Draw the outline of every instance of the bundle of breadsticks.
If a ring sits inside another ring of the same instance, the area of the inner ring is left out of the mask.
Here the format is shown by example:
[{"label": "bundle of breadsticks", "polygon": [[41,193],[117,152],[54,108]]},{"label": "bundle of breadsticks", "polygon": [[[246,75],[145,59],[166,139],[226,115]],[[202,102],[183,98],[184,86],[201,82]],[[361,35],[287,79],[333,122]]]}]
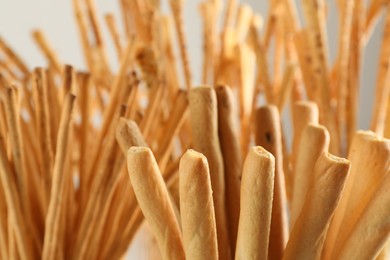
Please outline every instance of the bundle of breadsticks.
[{"label": "bundle of breadsticks", "polygon": [[[183,15],[184,0],[169,0],[170,12],[164,14],[159,0],[119,0],[121,18],[109,13],[102,20],[94,0],[73,0],[72,4],[87,70],[65,64],[42,30],[32,31],[32,37],[48,66],[31,69],[3,37],[0,41],[0,259],[121,259],[136,239],[141,227],[146,225],[157,246],[154,258],[174,259],[387,259],[390,250],[387,244],[390,232],[390,175],[390,109],[390,4],[381,0],[337,0],[339,20],[338,52],[334,64],[329,60],[326,21],[328,9],[325,0],[302,0],[303,20],[297,16],[297,3],[292,0],[271,0],[268,14],[256,14],[249,5],[233,0],[201,0],[199,8],[203,29],[203,60],[201,84],[195,87],[187,46],[186,19]],[[378,68],[374,105],[370,131],[357,130],[359,89],[364,51],[372,31],[383,15],[385,21]],[[119,70],[110,66],[107,41],[115,47]],[[280,116],[285,110],[290,112],[293,128],[287,129]],[[110,38],[104,37],[102,31],[106,25]],[[293,133],[292,141],[287,138],[287,130]],[[144,251],[156,249],[144,247]]]}]

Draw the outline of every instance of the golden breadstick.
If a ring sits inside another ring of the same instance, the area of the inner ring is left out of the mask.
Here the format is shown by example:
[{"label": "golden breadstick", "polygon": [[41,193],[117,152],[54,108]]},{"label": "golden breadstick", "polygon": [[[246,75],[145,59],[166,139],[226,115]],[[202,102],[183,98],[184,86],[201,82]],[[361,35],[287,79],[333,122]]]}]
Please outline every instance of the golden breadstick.
[{"label": "golden breadstick", "polygon": [[218,134],[218,122],[217,99],[215,91],[212,87],[202,86],[191,90],[189,95],[190,115],[193,142],[193,146],[195,150],[200,152],[205,155],[208,161],[210,169],[211,182],[213,193],[213,198],[216,218],[219,256],[222,259],[229,259],[230,252],[229,233],[228,233],[225,190],[225,183],[223,159]]},{"label": "golden breadstick", "polygon": [[61,217],[61,210],[66,200],[63,197],[65,181],[65,175],[64,168],[66,159],[65,159],[67,151],[67,145],[70,134],[72,118],[72,114],[75,98],[72,94],[68,94],[62,111],[60,124],[57,143],[57,147],[55,156],[52,176],[53,182],[52,182],[49,205],[45,225],[45,230],[44,243],[42,255],[42,259],[46,260],[55,259],[59,249],[58,239],[59,240],[58,234],[60,229]]},{"label": "golden breadstick", "polygon": [[135,146],[148,147],[140,130],[137,124],[137,123],[132,120],[129,120],[125,118],[121,117],[118,122],[117,126],[116,127],[116,139],[123,153],[126,154],[129,148],[133,146]]},{"label": "golden breadstick", "polygon": [[[14,239],[9,239],[9,246],[11,247],[14,242],[15,242],[17,246],[20,259],[25,260],[29,259],[34,256],[31,237],[28,231],[24,217],[23,212],[22,205],[19,198],[17,193],[18,189],[16,184],[12,177],[12,169],[7,157],[4,141],[2,136],[0,136],[0,176],[7,206],[9,226],[8,232]],[[12,256],[12,252],[11,248],[9,248],[8,256]]]},{"label": "golden breadstick", "polygon": [[285,246],[288,239],[288,222],[286,208],[287,204],[285,182],[283,170],[283,155],[282,148],[281,127],[279,114],[276,106],[269,105],[260,108],[256,110],[255,121],[255,144],[263,147],[272,154],[274,155],[276,164],[275,169],[274,196],[273,200],[271,228],[269,246],[269,259],[281,259],[282,257]]},{"label": "golden breadstick", "polygon": [[251,149],[245,161],[242,176],[241,202],[239,226],[235,259],[267,259],[268,253],[270,230],[274,189],[275,160],[274,156],[263,148],[258,146]]},{"label": "golden breadstick", "polygon": [[390,140],[382,138],[370,131],[359,131],[355,134],[348,157],[353,166],[342,197],[339,206],[336,211],[327,236],[328,243],[325,252],[327,256],[333,258],[330,254],[334,255],[339,253],[340,248],[351,231],[357,220],[364,210],[372,196],[387,173],[390,166]]},{"label": "golden breadstick", "polygon": [[303,131],[308,124],[318,124],[319,118],[319,114],[317,105],[315,102],[307,101],[297,101],[292,106],[292,122],[294,131],[292,147],[292,153],[291,158],[293,170],[293,176],[294,174],[294,170],[296,157],[300,143],[301,136]]},{"label": "golden breadstick", "polygon": [[40,30],[36,30],[32,32],[32,35],[34,39],[37,43],[39,47],[50,63],[54,68],[57,73],[61,75],[63,71],[63,65],[60,61],[57,55],[53,49],[50,45],[46,37],[42,31]]},{"label": "golden breadstick", "polygon": [[385,121],[386,115],[386,109],[388,105],[388,97],[390,93],[390,8],[388,5],[386,16],[383,35],[381,49],[380,48],[379,64],[377,74],[377,78],[375,96],[374,108],[373,113],[373,117],[371,123],[371,130],[379,134],[379,135],[383,135]]},{"label": "golden breadstick", "polygon": [[130,179],[139,205],[144,215],[156,237],[162,257],[166,260],[173,259],[185,259],[184,250],[179,226],[177,222],[167,189],[151,150],[145,147],[131,147],[127,153],[127,162]]},{"label": "golden breadstick", "polygon": [[322,247],[327,229],[340,197],[343,190],[345,181],[348,175],[350,164],[348,160],[333,156],[328,153],[324,153],[318,158],[313,171],[313,180],[311,188],[308,192],[302,211],[297,220],[292,230],[283,258],[284,260],[295,259],[320,259]]},{"label": "golden breadstick", "polygon": [[232,255],[234,254],[236,243],[240,209],[240,180],[242,165],[242,158],[239,137],[238,113],[233,94],[230,88],[225,86],[216,87],[216,91],[218,103],[218,120],[219,138],[223,156],[224,164],[226,193],[226,202],[228,223]]},{"label": "golden breadstick", "polygon": [[218,259],[218,249],[215,218],[210,177],[207,160],[205,156],[193,150],[188,150],[180,160],[180,175],[179,179],[180,193],[180,203],[181,223],[183,231],[183,241],[187,260]]},{"label": "golden breadstick", "polygon": [[184,1],[182,0],[169,0],[169,3],[173,14],[175,26],[176,29],[179,42],[179,46],[182,63],[184,72],[185,84],[185,85],[188,91],[192,86],[192,78],[189,57],[186,47],[186,41],[184,29],[184,25],[183,12]]},{"label": "golden breadstick", "polygon": [[320,155],[328,150],[330,139],[329,134],[326,128],[320,125],[308,124],[302,133],[300,145],[297,151],[296,163],[295,168],[292,198],[290,210],[290,222],[292,227],[300,215],[308,191],[313,183],[313,177],[312,173],[316,162]]},{"label": "golden breadstick", "polygon": [[387,242],[390,234],[389,218],[390,196],[389,191],[390,179],[390,175],[387,174],[377,190],[372,197],[358,220],[349,234],[348,237],[341,247],[341,251],[334,255],[339,259],[345,260],[350,259],[378,259],[377,257]]}]

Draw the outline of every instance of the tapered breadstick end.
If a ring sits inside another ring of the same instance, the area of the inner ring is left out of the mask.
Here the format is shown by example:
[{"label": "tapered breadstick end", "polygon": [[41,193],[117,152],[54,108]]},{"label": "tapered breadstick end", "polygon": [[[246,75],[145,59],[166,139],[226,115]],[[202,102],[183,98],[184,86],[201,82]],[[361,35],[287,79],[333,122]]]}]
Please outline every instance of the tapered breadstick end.
[{"label": "tapered breadstick end", "polygon": [[180,230],[168,192],[156,161],[150,149],[145,147],[131,147],[127,152],[127,160],[128,170],[133,189],[140,207],[156,238],[162,256],[164,260],[175,259],[185,259],[184,250]]},{"label": "tapered breadstick end", "polygon": [[271,220],[274,182],[275,166],[275,159],[273,155],[260,146],[258,146],[251,149],[245,161],[242,174],[241,193],[241,204],[238,234],[236,249],[236,259],[267,259],[268,255],[269,239]]},{"label": "tapered breadstick end", "polygon": [[187,260],[206,259],[218,259],[218,249],[213,199],[208,165],[206,157],[199,153],[193,150],[188,150],[182,157],[180,161],[180,176],[179,180],[180,184],[180,202],[181,220],[183,232],[183,239]]},{"label": "tapered breadstick end", "polygon": [[129,148],[133,146],[147,147],[147,145],[141,132],[137,124],[137,123],[132,120],[129,120],[125,118],[121,117],[118,122],[118,123],[116,127],[116,139],[123,153],[126,154]]}]

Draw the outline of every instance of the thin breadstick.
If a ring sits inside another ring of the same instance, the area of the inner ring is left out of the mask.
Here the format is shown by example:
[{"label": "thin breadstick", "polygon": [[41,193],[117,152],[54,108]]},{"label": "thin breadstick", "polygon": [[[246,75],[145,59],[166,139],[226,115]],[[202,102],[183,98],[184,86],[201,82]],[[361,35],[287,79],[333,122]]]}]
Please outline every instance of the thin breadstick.
[{"label": "thin breadstick", "polygon": [[347,121],[347,116],[348,106],[347,101],[349,93],[348,88],[348,75],[351,47],[351,35],[353,19],[354,0],[343,0],[343,5],[340,24],[341,29],[340,32],[338,48],[337,69],[337,80],[335,89],[339,90],[338,91],[338,100],[337,104],[339,129],[341,134],[345,133]]},{"label": "thin breadstick", "polygon": [[51,193],[47,216],[46,218],[45,229],[44,244],[42,254],[42,259],[48,260],[50,259],[54,259],[59,249],[58,241],[59,239],[58,235],[60,222],[62,204],[64,203],[63,194],[65,182],[64,180],[65,176],[64,167],[67,150],[67,145],[70,133],[72,118],[72,112],[75,98],[72,94],[68,94],[62,111],[57,144],[57,149],[54,161],[53,174],[53,180],[51,188]]},{"label": "thin breadstick", "polygon": [[290,209],[290,222],[292,227],[301,213],[305,200],[306,196],[311,194],[307,193],[315,180],[312,173],[316,162],[320,155],[328,150],[330,139],[329,134],[326,128],[320,125],[308,124],[304,129],[301,134],[299,146],[296,152],[297,154],[295,163],[292,199]]},{"label": "thin breadstick", "polygon": [[384,123],[386,115],[386,109],[388,105],[388,97],[390,93],[390,4],[387,10],[383,35],[378,68],[375,95],[375,100],[374,104],[373,117],[371,123],[371,130],[379,134],[379,135],[383,135]]},{"label": "thin breadstick", "polygon": [[[350,233],[367,204],[387,173],[390,166],[390,140],[382,138],[370,131],[359,131],[355,134],[348,157],[353,166],[343,194],[329,230],[330,232],[327,238],[329,241],[329,247],[325,248],[327,254],[330,253],[334,256],[340,253],[340,247],[345,241],[348,234]],[[332,245],[330,241],[333,241],[333,247]]]},{"label": "thin breadstick", "polygon": [[60,61],[57,55],[53,49],[50,45],[46,37],[43,33],[43,32],[39,30],[36,30],[32,32],[32,34],[34,39],[37,43],[39,47],[44,54],[48,60],[53,66],[57,73],[61,75],[63,71],[63,65]]},{"label": "thin breadstick", "polygon": [[281,126],[279,114],[276,106],[268,105],[257,109],[255,117],[255,144],[263,147],[272,154],[274,155],[276,164],[275,169],[274,194],[272,210],[272,215],[269,246],[269,259],[282,259],[284,249],[288,239],[288,224],[287,213],[285,209],[287,205],[285,182],[285,179],[283,171],[283,156],[282,147]]},{"label": "thin breadstick", "polygon": [[268,259],[268,252],[272,211],[272,205],[274,189],[275,159],[273,155],[261,147],[253,147],[248,154],[243,167],[241,191],[241,203],[239,225],[236,252],[235,259]]},{"label": "thin breadstick", "polygon": [[[12,247],[13,241],[17,244],[19,256],[22,260],[30,259],[30,257],[34,255],[29,233],[28,233],[25,221],[23,217],[23,213],[21,204],[17,194],[18,190],[16,184],[12,178],[12,171],[11,166],[8,161],[3,138],[0,135],[0,176],[5,197],[7,206],[8,214],[9,228],[8,233],[11,237],[15,237],[15,240],[9,238],[9,246]],[[9,248],[9,256],[12,256],[12,250],[13,249]]]},{"label": "thin breadstick", "polygon": [[123,52],[123,48],[120,40],[119,31],[114,17],[112,13],[105,15],[105,20],[110,33],[111,37],[113,40],[116,50],[118,58],[119,60]]},{"label": "thin breadstick", "polygon": [[186,255],[186,259],[190,260],[207,259],[218,259],[218,249],[215,216],[210,177],[207,160],[205,156],[193,150],[188,150],[180,160],[180,205],[181,221],[183,232],[183,241]]},{"label": "thin breadstick", "polygon": [[166,260],[173,259],[185,259],[183,244],[180,231],[166,187],[153,155],[149,148],[141,147],[131,147],[127,153],[127,160],[129,175],[136,197],[141,209],[153,232],[157,240],[162,257]]},{"label": "thin breadstick", "polygon": [[242,157],[240,147],[239,136],[238,113],[233,94],[230,88],[226,86],[219,86],[214,90],[216,90],[218,105],[218,125],[220,142],[224,163],[226,193],[226,202],[228,223],[232,255],[234,255],[237,238],[237,234],[240,210],[240,180],[242,164]]},{"label": "thin breadstick", "polygon": [[295,259],[320,259],[322,247],[327,229],[334,212],[342,193],[350,168],[350,161],[337,157],[328,153],[324,153],[318,158],[313,171],[313,180],[311,188],[308,192],[301,212],[292,230],[290,238],[283,257],[284,260]]},{"label": "thin breadstick", "polygon": [[380,183],[379,187],[375,192],[361,215],[348,236],[347,240],[343,244],[340,251],[336,255],[337,259],[345,260],[350,259],[376,259],[382,249],[388,241],[390,230],[388,219],[388,209],[390,205],[390,196],[388,188],[390,184],[390,175],[386,174],[384,180]]},{"label": "thin breadstick", "polygon": [[266,58],[264,46],[263,45],[254,26],[251,26],[250,32],[252,36],[251,39],[254,41],[253,44],[255,51],[258,70],[258,75],[262,76],[261,77],[261,80],[264,85],[266,99],[269,104],[274,104],[275,102],[275,93],[269,78],[268,66]]},{"label": "thin breadstick", "polygon": [[[47,91],[44,90],[47,89],[46,75],[42,68],[37,68],[34,72],[32,77],[33,82],[32,82],[35,106],[36,114],[36,119],[37,123],[36,128],[37,134],[37,138],[39,141],[40,150],[41,154],[40,163],[40,167],[43,174],[43,183],[45,195],[45,203],[49,204],[50,193],[52,181],[52,176],[51,172],[53,164],[53,159],[54,155],[53,148],[51,141],[50,126],[49,119],[50,119],[48,103],[48,98]],[[72,82],[73,78],[71,78],[70,85]]]},{"label": "thin breadstick", "polygon": [[26,170],[25,157],[25,153],[24,153],[21,135],[21,128],[20,124],[19,111],[17,111],[16,99],[16,95],[14,87],[7,87],[5,90],[3,102],[5,107],[5,111],[7,122],[9,137],[11,145],[12,154],[13,162],[15,170],[15,180],[17,189],[19,192],[19,196],[21,203],[22,208],[25,213],[29,212],[28,204],[28,181],[29,179]]},{"label": "thin breadstick", "polygon": [[240,44],[245,38],[248,33],[250,26],[252,20],[253,14],[252,8],[248,5],[243,3],[238,8],[236,24],[236,34],[237,40]]},{"label": "thin breadstick", "polygon": [[184,71],[185,85],[188,91],[192,86],[192,78],[189,60],[189,56],[187,52],[186,45],[186,40],[185,36],[184,27],[183,10],[184,0],[169,0],[170,5],[173,15],[176,29],[177,35],[179,42],[179,46],[183,69]]},{"label": "thin breadstick", "polygon": [[230,248],[226,208],[224,166],[218,133],[218,114],[217,99],[215,91],[212,87],[202,86],[200,87],[194,88],[189,92],[190,115],[193,142],[193,146],[195,150],[200,152],[205,155],[208,161],[210,169],[211,181],[217,228],[219,258],[226,259],[230,258]]},{"label": "thin breadstick", "polygon": [[294,82],[294,77],[296,66],[296,65],[292,63],[287,65],[285,69],[283,79],[280,88],[279,96],[278,109],[282,112],[288,101],[291,94]]},{"label": "thin breadstick", "polygon": [[0,49],[2,49],[4,53],[8,56],[11,62],[18,67],[18,68],[24,75],[25,76],[29,75],[30,71],[29,69],[19,56],[12,50],[4,40],[0,37]]},{"label": "thin breadstick", "polygon": [[174,101],[175,106],[172,112],[170,117],[166,123],[163,134],[160,139],[159,146],[156,153],[156,157],[161,171],[164,173],[168,162],[169,156],[171,154],[173,146],[173,139],[178,133],[183,125],[185,121],[188,108],[188,96],[186,91],[180,90],[179,91],[176,98]]}]

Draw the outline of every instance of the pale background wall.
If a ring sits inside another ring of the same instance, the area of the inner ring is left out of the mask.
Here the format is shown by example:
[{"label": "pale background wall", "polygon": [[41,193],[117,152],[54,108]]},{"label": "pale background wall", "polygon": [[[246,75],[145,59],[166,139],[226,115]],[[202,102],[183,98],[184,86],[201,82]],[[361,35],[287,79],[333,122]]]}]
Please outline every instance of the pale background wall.
[{"label": "pale background wall", "polygon": [[[37,66],[45,66],[44,58],[38,50],[31,38],[31,29],[40,28],[44,31],[63,62],[71,64],[79,68],[85,68],[76,26],[72,10],[72,0],[0,0],[0,34],[24,59],[30,67]],[[363,64],[360,106],[359,128],[368,129],[370,119],[378,60],[378,54],[382,32],[383,22],[375,30],[373,37],[368,44]],[[199,85],[202,64],[201,45],[201,22],[198,10],[199,0],[187,0],[185,7],[185,17],[187,37],[192,69],[194,74],[194,83]],[[336,53],[338,20],[334,1],[329,1],[328,31],[329,35],[331,60],[334,60]],[[117,1],[95,0],[101,13],[114,12],[119,22],[119,8]],[[268,7],[267,1],[255,0],[247,0],[242,2],[248,3],[258,12],[265,15]],[[111,41],[107,40],[112,65],[117,63],[116,57]],[[135,254],[136,248],[143,240],[138,240],[132,250]],[[164,10],[168,11],[166,0],[161,0],[164,4]],[[104,26],[105,39],[109,39],[107,31]],[[139,255],[141,259],[145,259]]]}]

